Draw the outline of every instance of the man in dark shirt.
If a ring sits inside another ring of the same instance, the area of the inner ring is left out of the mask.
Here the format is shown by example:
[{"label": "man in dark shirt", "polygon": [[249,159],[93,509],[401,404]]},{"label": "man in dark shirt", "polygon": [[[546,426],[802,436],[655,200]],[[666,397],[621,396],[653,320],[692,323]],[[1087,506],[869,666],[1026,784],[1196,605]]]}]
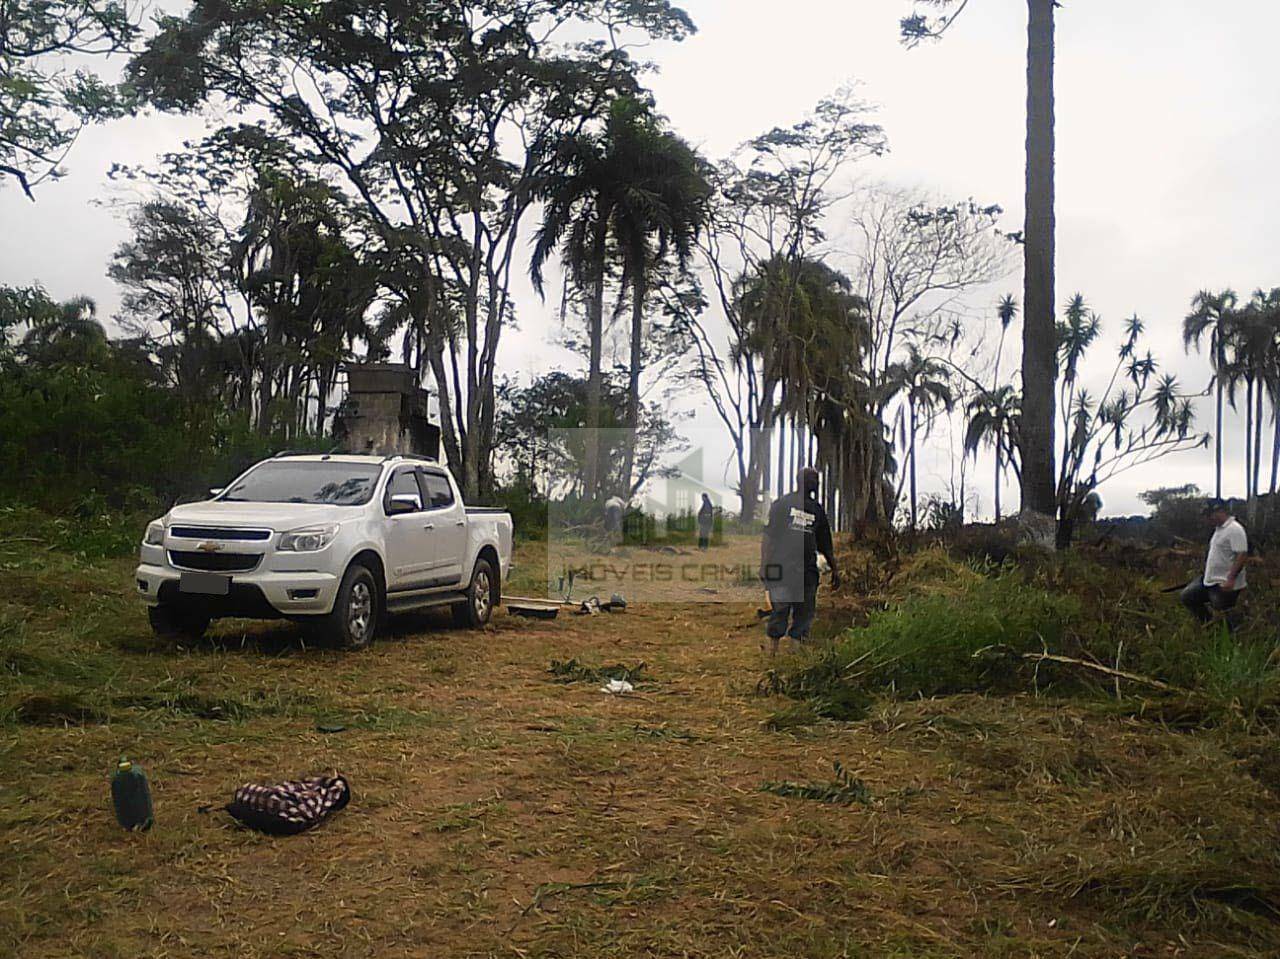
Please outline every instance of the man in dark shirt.
[{"label": "man in dark shirt", "polygon": [[715,513],[714,506],[708,494],[703,492],[701,506],[697,515],[698,539],[698,548],[703,551],[708,550],[714,527]]},{"label": "man in dark shirt", "polygon": [[772,610],[765,629],[771,641],[771,652],[776,654],[782,635],[787,634],[795,641],[804,641],[814,620],[819,575],[817,555],[820,551],[830,565],[832,589],[837,588],[840,580],[833,548],[831,532],[827,516],[818,499],[818,471],[807,466],[800,473],[798,490],[781,497],[772,506],[762,540],[761,559],[761,575],[769,592]]}]

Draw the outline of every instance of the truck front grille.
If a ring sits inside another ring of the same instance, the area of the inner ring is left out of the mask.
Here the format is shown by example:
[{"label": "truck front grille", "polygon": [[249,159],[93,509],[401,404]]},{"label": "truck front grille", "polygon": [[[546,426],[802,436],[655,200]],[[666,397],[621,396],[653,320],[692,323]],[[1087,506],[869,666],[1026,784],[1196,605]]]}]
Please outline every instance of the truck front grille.
[{"label": "truck front grille", "polygon": [[175,567],[193,570],[217,572],[247,572],[256,568],[262,558],[261,554],[251,554],[193,551],[169,550],[169,562]]},{"label": "truck front grille", "polygon": [[172,537],[187,539],[208,539],[250,541],[264,541],[270,539],[273,531],[265,529],[253,529],[191,526],[174,525],[169,528],[169,532]]}]

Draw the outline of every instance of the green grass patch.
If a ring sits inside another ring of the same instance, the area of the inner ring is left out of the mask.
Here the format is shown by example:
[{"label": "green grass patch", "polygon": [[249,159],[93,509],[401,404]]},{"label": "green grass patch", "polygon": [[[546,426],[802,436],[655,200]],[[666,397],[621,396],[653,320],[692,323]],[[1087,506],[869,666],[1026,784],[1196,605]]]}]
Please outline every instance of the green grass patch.
[{"label": "green grass patch", "polygon": [[1008,685],[1012,677],[1003,674],[1005,667],[977,654],[990,646],[1021,652],[1055,645],[1081,608],[1072,596],[1057,595],[1025,582],[1014,570],[1006,569],[989,576],[965,576],[952,588],[921,592],[888,609],[872,612],[868,626],[848,630],[834,643],[768,675],[761,691],[815,700],[814,709],[830,716],[856,716],[864,712],[872,693],[890,693],[907,697],[942,695]]}]

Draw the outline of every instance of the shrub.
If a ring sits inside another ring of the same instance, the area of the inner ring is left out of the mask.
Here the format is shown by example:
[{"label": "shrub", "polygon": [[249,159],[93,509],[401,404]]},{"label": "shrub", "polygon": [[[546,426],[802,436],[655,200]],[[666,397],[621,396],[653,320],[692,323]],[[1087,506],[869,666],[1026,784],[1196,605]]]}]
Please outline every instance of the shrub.
[{"label": "shrub", "polygon": [[1179,539],[1198,542],[1208,537],[1203,511],[1204,496],[1196,485],[1188,484],[1180,487],[1163,487],[1143,492],[1140,498],[1154,509],[1150,519],[1150,538],[1157,543],[1170,544]]},{"label": "shrub", "polygon": [[1079,604],[1072,596],[1056,595],[1026,583],[1014,570],[1004,570],[992,576],[958,577],[954,591],[939,590],[915,595],[889,609],[873,613],[866,627],[849,630],[833,645],[775,675],[775,688],[791,696],[848,702],[850,689],[889,691],[906,696],[947,694],[1007,685],[1010,677],[997,674],[1003,667],[990,659],[974,655],[986,647],[1003,647],[1019,653],[1057,644],[1068,624],[1080,614]]},{"label": "shrub", "polygon": [[493,498],[495,505],[511,513],[515,535],[522,539],[532,541],[546,541],[548,533],[548,503],[538,492],[523,484],[516,484],[511,486],[499,488]]}]

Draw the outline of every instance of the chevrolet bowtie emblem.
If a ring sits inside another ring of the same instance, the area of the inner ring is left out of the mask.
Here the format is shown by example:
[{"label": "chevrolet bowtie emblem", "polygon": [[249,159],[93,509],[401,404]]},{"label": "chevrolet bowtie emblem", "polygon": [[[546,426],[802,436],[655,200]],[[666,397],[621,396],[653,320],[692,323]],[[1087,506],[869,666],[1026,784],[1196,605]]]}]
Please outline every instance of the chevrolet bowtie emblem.
[{"label": "chevrolet bowtie emblem", "polygon": [[222,546],[218,543],[209,541],[198,544],[197,549],[200,551],[208,553],[216,552],[221,550]]}]

